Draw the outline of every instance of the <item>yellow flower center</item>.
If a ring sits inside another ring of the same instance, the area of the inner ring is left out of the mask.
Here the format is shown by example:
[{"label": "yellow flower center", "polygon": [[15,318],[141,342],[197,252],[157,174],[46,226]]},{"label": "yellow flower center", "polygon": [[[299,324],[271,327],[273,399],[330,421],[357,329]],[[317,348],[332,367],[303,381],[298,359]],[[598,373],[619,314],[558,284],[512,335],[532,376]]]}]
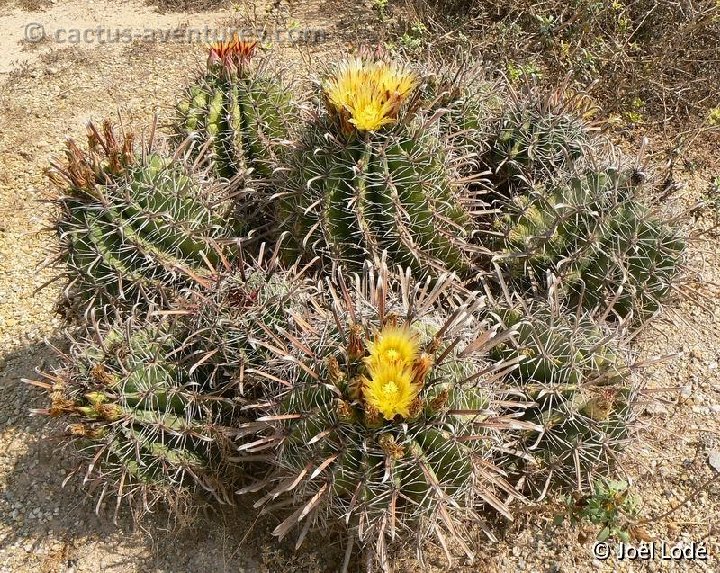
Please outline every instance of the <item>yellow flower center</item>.
[{"label": "yellow flower center", "polygon": [[401,356],[397,349],[390,349],[386,351],[384,358],[390,361],[395,361],[399,360]]},{"label": "yellow flower center", "polygon": [[363,393],[366,404],[379,411],[386,420],[391,420],[396,416],[408,417],[410,413],[410,407],[420,391],[420,385],[413,384],[413,375],[411,367],[394,363],[380,363],[377,368],[371,370],[369,378],[365,378],[363,382]]},{"label": "yellow flower center", "polygon": [[397,385],[394,381],[389,381],[384,385],[382,389],[384,394],[388,395],[389,396],[398,394],[399,390],[399,389]]}]

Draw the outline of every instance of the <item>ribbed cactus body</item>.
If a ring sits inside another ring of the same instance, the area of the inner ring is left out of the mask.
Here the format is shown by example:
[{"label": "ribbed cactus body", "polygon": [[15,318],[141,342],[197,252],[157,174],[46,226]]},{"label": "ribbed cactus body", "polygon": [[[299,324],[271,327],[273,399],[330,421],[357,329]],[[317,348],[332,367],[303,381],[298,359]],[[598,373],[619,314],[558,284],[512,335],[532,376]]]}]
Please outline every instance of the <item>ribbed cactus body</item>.
[{"label": "ribbed cactus body", "polygon": [[684,251],[684,243],[678,232],[640,203],[634,196],[633,189],[626,177],[613,170],[587,173],[537,187],[526,194],[517,195],[502,204],[503,215],[496,220],[494,230],[502,237],[498,245],[502,253],[495,256],[521,284],[546,287],[549,273],[560,280],[560,287],[567,301],[587,309],[599,308],[602,312],[609,306],[612,312],[621,317],[632,316],[640,321],[653,313],[669,290]]},{"label": "ribbed cactus body", "polygon": [[[414,519],[430,513],[447,496],[461,500],[463,493],[470,493],[475,479],[474,457],[486,458],[490,447],[480,438],[461,443],[457,438],[472,431],[472,425],[461,415],[455,415],[449,412],[464,410],[479,423],[482,417],[477,414],[489,405],[488,394],[479,388],[452,388],[453,399],[430,390],[420,398],[425,407],[403,427],[396,427],[370,417],[348,399],[343,400],[336,392],[321,383],[307,382],[297,386],[284,400],[279,411],[287,414],[304,413],[302,420],[290,420],[284,424],[287,437],[279,454],[284,473],[302,472],[309,464],[316,468],[328,460],[333,460],[323,474],[333,493],[332,506],[327,508],[337,517],[352,511],[352,506],[357,504],[357,514],[371,522],[381,518],[389,512],[392,504],[396,519],[406,527]],[[295,494],[312,496],[316,491],[316,484],[307,480]],[[441,495],[437,498],[435,488],[439,488]]]},{"label": "ribbed cactus body", "polygon": [[131,322],[104,329],[100,342],[89,340],[74,341],[60,369],[54,374],[49,414],[68,420],[70,434],[77,438],[79,447],[91,462],[88,477],[119,497],[130,496],[139,506],[165,496],[170,499],[200,489],[211,491],[219,497],[228,495],[218,478],[224,470],[220,452],[228,446],[228,440],[221,430],[223,421],[231,422],[234,404],[232,399],[216,389],[212,392],[188,374],[191,364],[183,363],[180,357],[181,342],[168,324],[139,324]]},{"label": "ribbed cactus body", "polygon": [[485,163],[492,173],[493,182],[498,190],[507,190],[508,186],[523,185],[528,181],[535,181],[554,176],[558,172],[569,167],[588,152],[591,141],[588,126],[577,114],[563,108],[550,105],[529,105],[524,102],[514,102],[500,114],[497,131],[484,158]]},{"label": "ribbed cactus body", "polygon": [[352,268],[361,268],[364,260],[380,260],[383,251],[387,251],[393,266],[410,267],[417,276],[437,275],[445,269],[467,275],[472,266],[467,244],[471,231],[471,219],[452,186],[443,160],[444,152],[439,142],[426,134],[413,135],[379,132],[345,137],[328,135],[333,126],[322,122],[307,130],[287,181],[289,194],[281,201],[279,217],[282,229],[289,231],[291,241],[290,258],[299,254],[307,258],[320,254],[326,260],[340,261]]},{"label": "ribbed cactus body", "polygon": [[493,468],[493,455],[514,423],[529,431],[538,426],[501,417],[493,384],[484,380],[482,374],[489,366],[483,344],[472,346],[477,334],[469,326],[479,301],[469,301],[457,312],[436,309],[431,302],[449,290],[454,282],[437,283],[432,294],[408,282],[398,285],[388,282],[389,270],[369,267],[350,284],[344,282],[342,269],[337,271],[328,285],[292,313],[286,325],[258,334],[260,345],[272,351],[264,358],[262,372],[244,375],[266,386],[256,404],[258,421],[246,425],[258,434],[238,448],[251,457],[275,448],[269,457],[274,468],[267,479],[247,490],[266,492],[256,506],[290,505],[291,509],[274,533],[282,538],[297,527],[301,542],[308,530],[345,523],[375,561],[385,562],[385,546],[393,536],[420,539],[442,527],[471,555],[461,528],[464,518],[476,518],[476,504],[486,502],[506,516],[509,512],[502,499],[515,493]]},{"label": "ribbed cactus body", "polygon": [[544,489],[549,481],[558,481],[581,488],[590,487],[595,475],[607,473],[629,434],[634,392],[628,362],[620,347],[620,336],[612,331],[603,331],[589,316],[570,317],[542,307],[528,311],[504,310],[498,313],[506,327],[513,326],[518,334],[511,341],[494,349],[494,356],[500,360],[519,355],[525,356],[507,380],[536,405],[523,411],[523,419],[537,424],[545,430],[540,435],[527,433],[522,440],[523,457],[531,463],[522,465],[521,472],[531,485]]},{"label": "ribbed cactus body", "polygon": [[575,285],[574,299],[581,302],[587,308],[602,307],[612,301],[612,310],[621,316],[627,316],[631,313],[639,319],[647,318],[655,312],[670,292],[672,283],[678,273],[680,264],[684,255],[686,244],[678,230],[637,202],[628,201],[622,205],[613,216],[592,261],[587,264],[582,276],[582,283]]},{"label": "ribbed cactus body", "polygon": [[196,152],[206,148],[215,174],[228,179],[252,169],[251,177],[258,179],[269,178],[279,161],[283,141],[287,139],[290,113],[290,95],[279,79],[256,69],[226,71],[220,64],[213,66],[188,89],[183,100],[177,104],[176,131],[181,138],[191,137]]},{"label": "ribbed cactus body", "polygon": [[104,161],[97,157],[98,148],[92,149],[88,154],[70,158],[65,177],[53,176],[65,194],[59,198],[60,213],[56,224],[59,237],[61,258],[67,265],[66,273],[69,279],[68,300],[73,307],[84,312],[92,310],[101,314],[126,310],[135,305],[147,306],[150,302],[165,304],[177,291],[195,283],[196,278],[210,273],[220,262],[225,242],[236,234],[238,223],[228,223],[231,207],[227,201],[211,206],[205,190],[182,166],[154,153],[143,157],[130,155],[126,166],[110,176],[93,176],[82,180],[73,174],[73,169],[94,164],[99,172]]}]

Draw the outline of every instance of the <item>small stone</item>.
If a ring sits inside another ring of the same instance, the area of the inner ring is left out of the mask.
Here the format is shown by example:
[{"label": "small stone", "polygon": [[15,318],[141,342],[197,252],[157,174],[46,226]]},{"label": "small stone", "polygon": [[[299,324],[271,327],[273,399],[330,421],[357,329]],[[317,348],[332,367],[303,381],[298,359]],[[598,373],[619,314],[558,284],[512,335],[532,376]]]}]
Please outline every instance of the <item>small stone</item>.
[{"label": "small stone", "polygon": [[712,468],[719,472],[720,472],[720,450],[713,450],[709,452],[708,461]]},{"label": "small stone", "polygon": [[665,405],[658,401],[653,401],[646,405],[644,409],[647,414],[654,415],[665,415],[669,413]]}]

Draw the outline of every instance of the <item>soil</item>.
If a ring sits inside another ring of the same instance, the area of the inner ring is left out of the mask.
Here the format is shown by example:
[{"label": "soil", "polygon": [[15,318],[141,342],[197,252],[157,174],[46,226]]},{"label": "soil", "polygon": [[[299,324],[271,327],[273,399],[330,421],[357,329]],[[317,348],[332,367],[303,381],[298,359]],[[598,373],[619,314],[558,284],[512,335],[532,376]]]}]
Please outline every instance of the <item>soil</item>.
[{"label": "soil", "polygon": [[[322,43],[280,46],[276,53],[294,66],[306,67],[375,37],[373,6],[321,0],[226,8],[216,1],[209,12],[170,12],[192,6],[100,0],[0,3],[0,328],[0,572],[79,572],[337,571],[344,549],[330,539],[314,538],[296,553],[291,544],[277,544],[270,534],[273,524],[271,516],[256,522],[243,506],[205,512],[179,523],[160,513],[133,525],[132,517],[121,510],[115,524],[113,508],[95,511],[96,496],[82,488],[82,476],[75,476],[73,454],[62,449],[61,430],[29,411],[44,406],[42,392],[21,380],[38,378],[37,370],[47,370],[55,359],[49,344],[59,341],[62,324],[53,309],[61,288],[55,269],[41,266],[55,246],[55,236],[46,230],[52,217],[52,192],[43,173],[49,159],[60,154],[66,137],[82,138],[86,121],[120,116],[127,126],[140,130],[158,113],[161,125],[168,120],[172,103],[195,69],[203,64],[204,44],[185,40],[74,43],[54,41],[53,31],[90,28],[131,29],[141,35],[146,30],[224,28],[235,22],[326,31]],[[637,372],[648,384],[638,437],[625,454],[623,472],[641,503],[640,518],[648,538],[658,542],[704,542],[710,557],[705,561],[598,561],[591,552],[598,527],[588,524],[553,525],[554,507],[546,501],[532,504],[509,525],[498,543],[484,542],[478,529],[475,565],[459,560],[448,567],[440,551],[430,547],[427,568],[432,571],[544,572],[638,571],[720,571],[720,472],[709,463],[720,456],[720,247],[710,230],[715,224],[713,211],[691,211],[720,170],[715,153],[707,142],[674,172],[680,188],[671,196],[667,208],[682,213],[681,222],[692,236],[685,278],[665,312],[639,335],[636,348],[641,360],[665,359]],[[22,40],[26,24],[43,23],[48,37],[36,43]],[[394,556],[399,571],[419,570],[412,553],[400,551]],[[659,150],[663,140],[650,142]]]}]

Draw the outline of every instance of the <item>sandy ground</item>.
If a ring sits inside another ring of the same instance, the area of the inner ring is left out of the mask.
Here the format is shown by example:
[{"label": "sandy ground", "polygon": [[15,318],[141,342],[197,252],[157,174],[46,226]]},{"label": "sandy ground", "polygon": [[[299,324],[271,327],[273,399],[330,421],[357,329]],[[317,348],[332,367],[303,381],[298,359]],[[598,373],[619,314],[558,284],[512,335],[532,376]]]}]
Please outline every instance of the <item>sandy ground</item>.
[{"label": "sandy ground", "polygon": [[[336,2],[278,4],[273,13],[250,7],[203,13],[160,13],[154,6],[133,2],[58,0],[34,5],[0,4],[0,311],[0,547],[0,572],[83,572],[336,571],[342,550],[327,539],[315,538],[298,554],[288,545],[277,546],[271,538],[272,520],[253,523],[250,512],[240,507],[202,515],[179,530],[162,515],[151,517],[136,528],[124,513],[114,525],[112,511],[95,513],[94,500],[74,477],[61,487],[75,466],[62,451],[57,431],[43,419],[28,417],[28,409],[42,405],[42,395],[19,380],[36,377],[35,368],[46,369],[53,359],[43,340],[55,340],[60,323],[53,310],[59,284],[36,290],[55,276],[53,270],[38,270],[55,238],[45,231],[52,208],[41,201],[52,196],[42,172],[49,158],[60,153],[66,136],[82,137],[85,121],[121,114],[125,122],[136,129],[148,124],[156,111],[164,120],[189,74],[203,62],[203,45],[182,40],[151,42],[141,39],[146,30],[224,28],[228,19],[243,22],[278,19],[283,26],[326,31],[325,42],[309,47],[284,46],[282,56],[302,67],[373,36],[372,8]],[[638,339],[638,351],[642,357],[675,356],[640,373],[656,389],[641,419],[640,440],[627,451],[625,469],[642,504],[641,518],[650,537],[657,542],[704,541],[710,555],[709,562],[654,561],[647,563],[594,560],[591,550],[595,528],[552,525],[552,511],[535,506],[517,518],[497,545],[478,542],[476,565],[458,562],[450,569],[431,549],[429,567],[432,571],[528,571],[544,573],[600,571],[720,571],[720,479],[709,463],[709,455],[720,452],[720,385],[717,378],[720,359],[720,250],[715,237],[701,236],[700,230],[712,226],[711,215],[683,220],[697,238],[691,249],[687,279],[664,317],[651,325]],[[683,187],[673,198],[678,207],[693,205],[720,169],[698,150],[691,170],[676,174]],[[132,42],[70,44],[56,41],[57,30],[96,28],[130,30],[139,36]],[[36,43],[22,40],[26,24],[42,23],[48,38]],[[398,570],[411,572],[419,567],[410,555],[398,554]]]}]

